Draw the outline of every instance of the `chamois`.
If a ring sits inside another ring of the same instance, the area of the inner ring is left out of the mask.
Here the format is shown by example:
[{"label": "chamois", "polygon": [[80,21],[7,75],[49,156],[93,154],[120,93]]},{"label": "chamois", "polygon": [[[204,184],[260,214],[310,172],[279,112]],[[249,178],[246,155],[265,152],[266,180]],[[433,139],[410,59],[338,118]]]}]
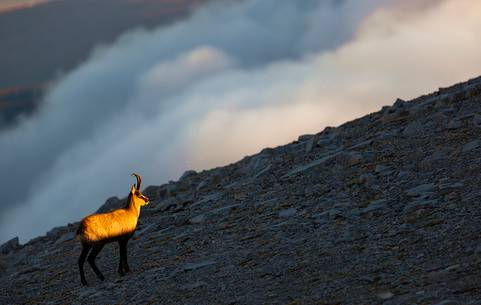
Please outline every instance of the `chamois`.
[{"label": "chamois", "polygon": [[82,246],[82,250],[78,261],[81,283],[87,286],[87,282],[85,278],[83,266],[87,255],[89,264],[99,279],[103,281],[104,277],[95,264],[95,259],[105,244],[115,241],[119,243],[120,255],[120,260],[118,269],[118,273],[122,276],[130,271],[127,261],[127,243],[134,233],[140,212],[140,207],[149,203],[149,199],[141,193],[141,176],[137,174],[133,173],[137,180],[137,185],[131,187],[126,206],[106,213],[93,214],[83,218],[76,233],[76,237],[80,242]]}]

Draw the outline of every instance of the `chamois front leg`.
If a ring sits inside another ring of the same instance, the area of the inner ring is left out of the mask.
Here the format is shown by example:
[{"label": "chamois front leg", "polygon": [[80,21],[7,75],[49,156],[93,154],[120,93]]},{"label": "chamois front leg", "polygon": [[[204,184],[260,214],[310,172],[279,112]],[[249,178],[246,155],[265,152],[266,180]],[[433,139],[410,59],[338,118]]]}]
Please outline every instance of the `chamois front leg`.
[{"label": "chamois front leg", "polygon": [[89,251],[90,251],[91,247],[90,245],[83,245],[81,254],[78,260],[78,264],[79,268],[81,283],[86,286],[88,284],[85,278],[84,272],[84,268],[83,268],[85,260]]},{"label": "chamois front leg", "polygon": [[124,239],[119,241],[119,251],[120,256],[118,272],[122,276],[126,273],[130,273],[130,269],[127,262],[127,247],[128,239]]},{"label": "chamois front leg", "polygon": [[87,259],[91,267],[97,276],[102,282],[105,278],[101,272],[97,267],[95,263],[96,256],[97,256],[102,249],[104,245],[105,244],[99,244],[94,246],[88,257],[88,259]]}]

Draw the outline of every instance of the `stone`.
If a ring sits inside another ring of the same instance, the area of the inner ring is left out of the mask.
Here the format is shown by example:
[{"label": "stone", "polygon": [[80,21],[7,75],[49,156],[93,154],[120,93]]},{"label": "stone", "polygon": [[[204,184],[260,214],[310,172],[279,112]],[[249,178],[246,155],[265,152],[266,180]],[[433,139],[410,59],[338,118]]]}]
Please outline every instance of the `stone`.
[{"label": "stone", "polygon": [[376,294],[378,298],[383,299],[381,300],[386,300],[391,298],[395,295],[392,292],[388,291],[383,291],[381,292],[380,292]]},{"label": "stone", "polygon": [[126,203],[126,201],[123,201],[118,198],[114,196],[107,199],[105,203],[95,212],[98,213],[103,213],[107,212],[123,207]]},{"label": "stone", "polygon": [[206,260],[208,261],[204,261],[195,263],[189,263],[185,264],[182,268],[183,271],[191,271],[195,270],[209,266],[214,265],[216,262],[212,260]]},{"label": "stone", "polygon": [[306,135],[302,135],[298,137],[297,141],[302,142],[308,141],[309,140],[313,138],[314,136],[311,134],[304,134]]},{"label": "stone", "polygon": [[388,170],[388,167],[387,167],[383,165],[380,164],[376,165],[374,172],[375,171],[376,173],[380,173],[384,172]]},{"label": "stone", "polygon": [[202,181],[196,186],[195,190],[198,192],[205,188],[208,185],[206,181]]},{"label": "stone", "polygon": [[457,119],[452,119],[454,120],[451,120],[448,124],[447,128],[450,130],[454,130],[458,129],[462,127],[462,125],[461,121]]},{"label": "stone", "polygon": [[454,300],[444,300],[439,302],[438,302],[433,305],[460,305],[462,304]]},{"label": "stone", "polygon": [[310,138],[309,138],[306,143],[305,150],[306,153],[309,153],[312,149],[314,145],[315,141],[316,140],[314,136]]},{"label": "stone", "polygon": [[427,184],[422,184],[415,187],[409,189],[405,192],[407,196],[414,197],[420,196],[420,195],[433,192],[436,190],[436,186],[432,183],[425,183]]},{"label": "stone", "polygon": [[474,140],[465,144],[462,149],[462,152],[467,153],[465,152],[470,152],[479,148],[480,146],[481,148],[481,140]]},{"label": "stone", "polygon": [[193,283],[182,284],[180,287],[181,290],[189,290],[187,291],[193,290],[197,288],[198,288],[202,287],[207,286],[207,283],[203,281],[197,281]]},{"label": "stone", "polygon": [[189,218],[189,223],[194,224],[198,224],[202,223],[206,220],[206,216],[203,214],[199,214],[201,215],[198,215],[190,219]]},{"label": "stone", "polygon": [[402,99],[398,98],[397,98],[393,105],[394,108],[404,108],[406,104],[406,101]]},{"label": "stone", "polygon": [[353,166],[362,163],[364,160],[363,155],[358,153],[352,152],[346,154],[347,161],[347,165],[349,166]]},{"label": "stone", "polygon": [[409,137],[414,136],[418,136],[422,134],[423,132],[423,126],[418,120],[412,122],[404,128],[403,133],[402,131],[403,136]]},{"label": "stone", "polygon": [[369,205],[361,210],[361,213],[367,213],[375,211],[386,207],[387,203],[387,200],[385,199],[380,199],[369,202]]},{"label": "stone", "polygon": [[19,242],[19,238],[17,237],[16,237],[9,240],[0,246],[0,253],[4,254],[8,254],[17,250],[21,248],[21,246]]},{"label": "stone", "polygon": [[179,179],[179,181],[184,181],[197,174],[198,173],[194,170],[188,170],[184,172]]},{"label": "stone", "polygon": [[75,236],[74,232],[71,232],[67,233],[63,235],[59,238],[56,240],[55,244],[60,244],[67,241],[71,240],[75,238]]},{"label": "stone", "polygon": [[481,128],[481,114],[477,114],[473,117],[472,121],[474,125],[475,126],[479,128]]},{"label": "stone", "polygon": [[279,216],[279,217],[286,218],[290,217],[296,214],[297,213],[297,209],[293,208],[289,208],[278,212]]}]

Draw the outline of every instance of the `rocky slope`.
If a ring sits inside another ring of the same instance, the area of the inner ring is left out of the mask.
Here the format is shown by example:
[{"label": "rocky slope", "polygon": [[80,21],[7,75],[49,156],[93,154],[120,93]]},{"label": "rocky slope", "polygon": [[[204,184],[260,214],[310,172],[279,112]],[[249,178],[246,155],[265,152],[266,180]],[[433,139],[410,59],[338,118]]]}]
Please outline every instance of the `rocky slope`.
[{"label": "rocky slope", "polygon": [[[135,270],[124,278],[117,275],[118,248],[115,244],[108,245],[98,257],[98,264],[108,278],[100,283],[88,266],[86,272],[90,287],[80,287],[76,262],[80,251],[79,243],[72,239],[76,224],[58,228],[21,246],[14,239],[0,248],[0,304],[40,303],[49,304],[384,304],[481,304],[481,208],[481,77],[407,102],[398,99],[394,105],[335,128],[327,128],[318,134],[301,136],[296,142],[281,147],[265,149],[258,154],[224,167],[198,173],[186,172],[179,181],[160,186],[150,186],[144,192],[152,198],[152,203],[142,211],[140,226],[129,246],[130,265]],[[123,202],[111,197],[101,209],[107,210]]]}]

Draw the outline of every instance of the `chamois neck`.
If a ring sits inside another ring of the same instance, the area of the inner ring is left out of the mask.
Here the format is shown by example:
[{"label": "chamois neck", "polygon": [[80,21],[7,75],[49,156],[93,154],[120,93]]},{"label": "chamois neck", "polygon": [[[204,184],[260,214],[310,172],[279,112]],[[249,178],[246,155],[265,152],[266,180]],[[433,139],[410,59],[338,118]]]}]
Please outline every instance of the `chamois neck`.
[{"label": "chamois neck", "polygon": [[126,207],[127,209],[128,210],[135,213],[137,216],[138,217],[140,213],[140,205],[134,200],[133,196],[129,195],[128,199],[128,203]]}]

